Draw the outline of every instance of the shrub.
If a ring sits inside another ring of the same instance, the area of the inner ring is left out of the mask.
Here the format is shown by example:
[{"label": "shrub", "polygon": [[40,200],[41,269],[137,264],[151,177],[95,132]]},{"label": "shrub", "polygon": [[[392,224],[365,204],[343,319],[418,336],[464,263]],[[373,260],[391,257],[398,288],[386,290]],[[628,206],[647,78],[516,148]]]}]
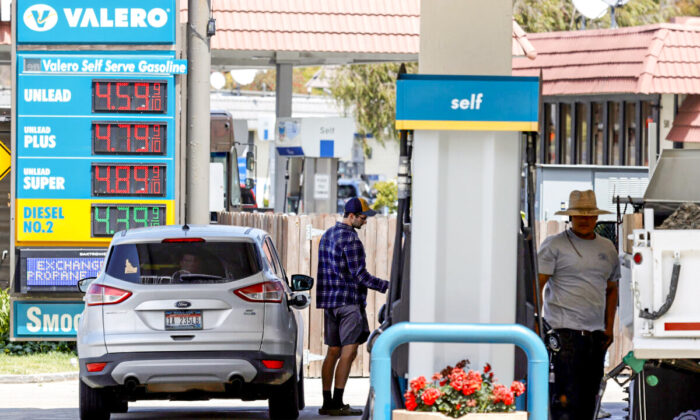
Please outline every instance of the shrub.
[{"label": "shrub", "polygon": [[75,352],[75,343],[62,341],[61,342],[53,341],[17,341],[13,342],[9,340],[10,326],[10,301],[9,290],[4,290],[0,289],[0,352],[5,354],[20,355],[51,352]]},{"label": "shrub", "polygon": [[394,181],[379,181],[374,184],[373,188],[377,190],[377,197],[372,206],[374,210],[380,210],[385,207],[387,207],[389,213],[394,213],[397,211],[398,203],[398,184]]}]

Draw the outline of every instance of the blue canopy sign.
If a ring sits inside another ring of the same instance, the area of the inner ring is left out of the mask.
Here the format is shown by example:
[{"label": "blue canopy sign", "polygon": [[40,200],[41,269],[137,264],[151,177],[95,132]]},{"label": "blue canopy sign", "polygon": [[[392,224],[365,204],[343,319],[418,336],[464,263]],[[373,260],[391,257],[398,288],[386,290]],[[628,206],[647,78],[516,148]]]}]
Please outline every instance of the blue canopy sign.
[{"label": "blue canopy sign", "polygon": [[479,76],[425,75],[411,74],[401,74],[397,83],[396,114],[396,128],[402,130],[456,130],[479,131],[538,131],[539,91],[539,79],[535,77]]}]

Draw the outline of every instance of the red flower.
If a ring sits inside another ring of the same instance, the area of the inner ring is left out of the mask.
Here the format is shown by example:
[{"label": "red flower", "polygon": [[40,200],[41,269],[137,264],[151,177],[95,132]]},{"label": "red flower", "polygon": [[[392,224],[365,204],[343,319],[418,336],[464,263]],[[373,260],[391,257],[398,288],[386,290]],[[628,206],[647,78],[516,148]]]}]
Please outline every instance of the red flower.
[{"label": "red flower", "polygon": [[508,389],[502,384],[499,384],[494,387],[493,391],[493,395],[494,403],[503,402],[507,406],[514,404],[514,396],[512,391]]},{"label": "red flower", "polygon": [[451,382],[450,381],[450,386],[454,389],[458,391],[460,391],[463,389],[464,385],[463,381],[460,378],[459,380],[455,380]]},{"label": "red flower", "polygon": [[467,402],[467,406],[470,407],[474,407],[478,404],[477,403],[475,399],[469,399]]},{"label": "red flower", "polygon": [[432,377],[433,382],[434,381],[437,381],[442,379],[442,376],[440,372],[436,372]]},{"label": "red flower", "polygon": [[415,411],[415,410],[418,406],[415,395],[411,391],[407,391],[404,395],[406,401],[405,402],[406,409],[409,411]]},{"label": "red flower", "polygon": [[484,367],[483,372],[485,374],[489,373],[491,370],[491,365],[488,363],[486,363]]},{"label": "red flower", "polygon": [[424,376],[420,376],[410,381],[410,388],[415,392],[422,390],[425,386],[427,382],[426,378]]},{"label": "red flower", "polygon": [[525,391],[525,387],[523,383],[518,381],[514,381],[511,385],[510,390],[517,396],[518,396],[522,395]]},{"label": "red flower", "polygon": [[424,403],[429,406],[432,406],[441,395],[441,393],[438,389],[434,388],[427,388],[423,393],[421,397],[423,402]]},{"label": "red flower", "polygon": [[470,370],[466,375],[466,379],[464,385],[462,389],[463,394],[467,396],[471,395],[475,392],[481,389],[482,383],[482,378],[480,373],[476,371]]},{"label": "red flower", "polygon": [[456,410],[460,410],[461,406],[461,404],[457,403],[459,404],[456,404],[455,408]]}]

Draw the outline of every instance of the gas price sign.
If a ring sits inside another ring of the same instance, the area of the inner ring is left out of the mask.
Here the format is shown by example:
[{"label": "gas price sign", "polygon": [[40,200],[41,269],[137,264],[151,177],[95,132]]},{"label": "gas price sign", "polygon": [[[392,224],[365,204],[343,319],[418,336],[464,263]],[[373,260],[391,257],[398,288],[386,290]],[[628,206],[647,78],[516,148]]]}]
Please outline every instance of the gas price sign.
[{"label": "gas price sign", "polygon": [[15,241],[18,246],[65,246],[106,245],[115,233],[125,229],[174,223],[175,137],[175,75],[186,71],[186,61],[175,59],[173,52],[161,52],[129,54],[90,54],[46,52],[17,52],[17,90],[16,194],[15,210],[16,220]]}]

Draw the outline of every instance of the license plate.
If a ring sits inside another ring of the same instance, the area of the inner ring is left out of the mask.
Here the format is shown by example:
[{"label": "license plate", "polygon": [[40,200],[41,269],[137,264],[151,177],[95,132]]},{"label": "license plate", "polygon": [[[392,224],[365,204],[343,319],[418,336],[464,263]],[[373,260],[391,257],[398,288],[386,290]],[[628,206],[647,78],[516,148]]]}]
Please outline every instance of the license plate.
[{"label": "license plate", "polygon": [[165,311],[165,330],[202,330],[202,310],[175,310],[173,311]]}]

